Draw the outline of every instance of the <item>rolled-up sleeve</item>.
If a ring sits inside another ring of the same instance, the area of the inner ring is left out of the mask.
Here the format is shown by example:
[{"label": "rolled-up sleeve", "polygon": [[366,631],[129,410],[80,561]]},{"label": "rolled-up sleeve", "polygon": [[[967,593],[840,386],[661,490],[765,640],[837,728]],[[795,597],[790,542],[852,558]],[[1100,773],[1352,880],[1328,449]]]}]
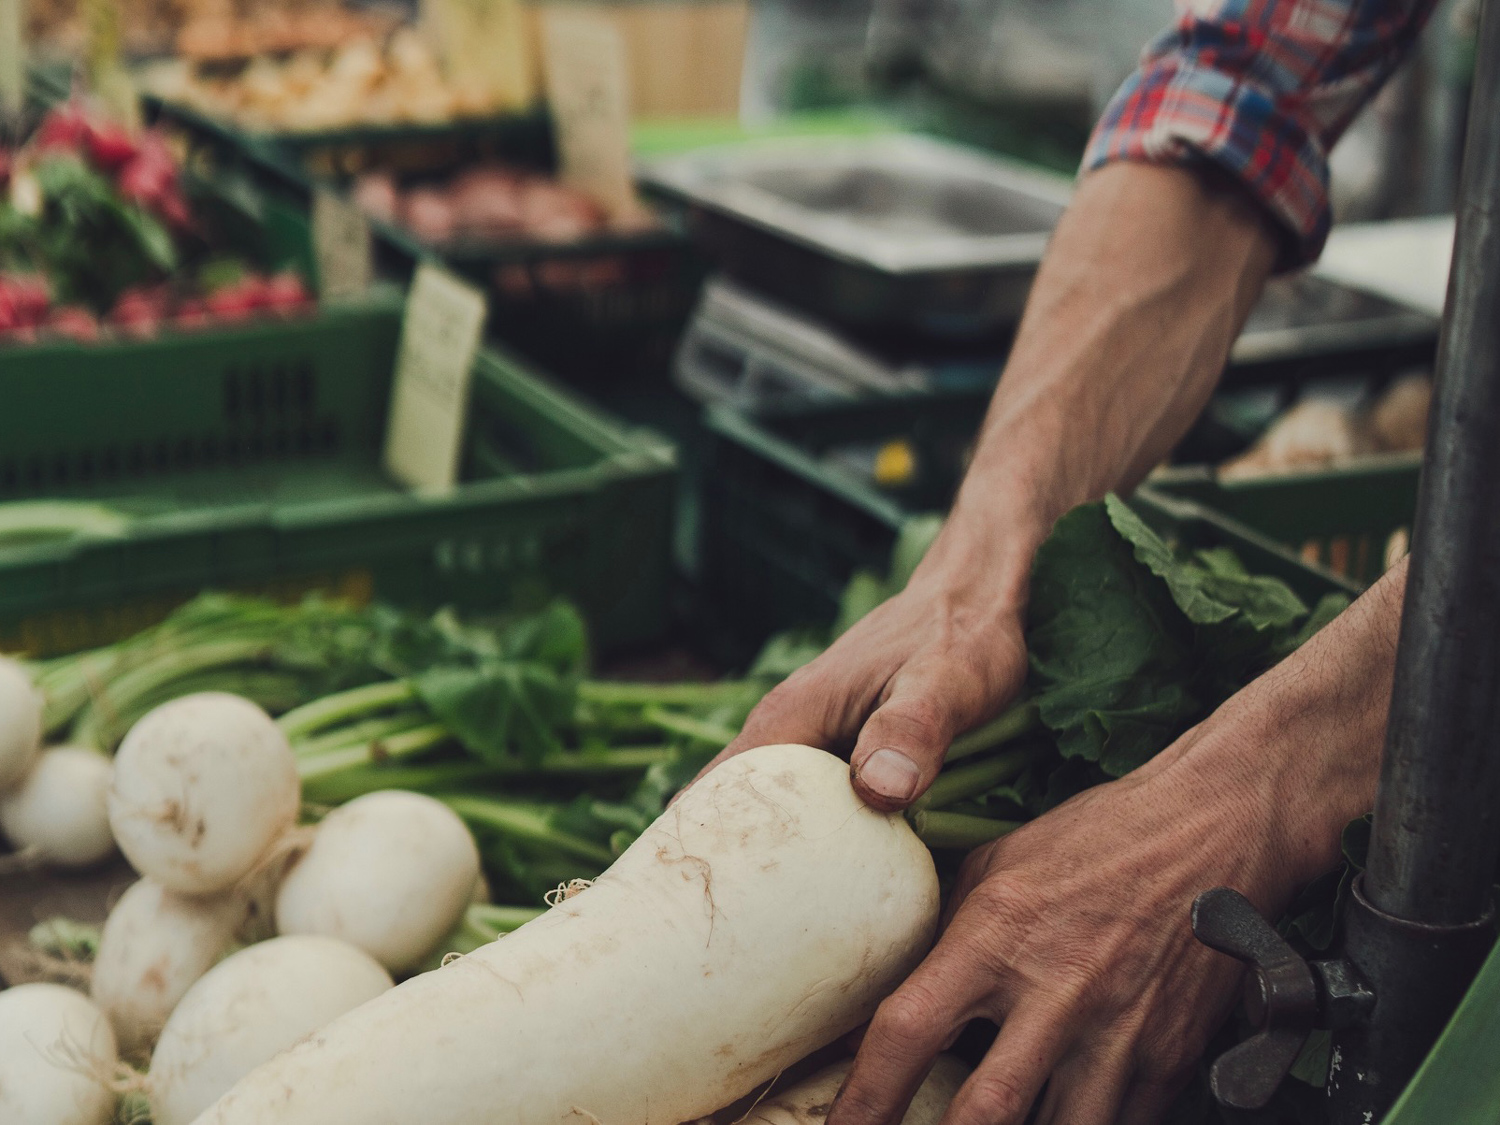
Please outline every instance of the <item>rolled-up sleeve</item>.
[{"label": "rolled-up sleeve", "polygon": [[1177,24],[1146,49],[1139,68],[1114,96],[1096,127],[1084,157],[1084,171],[1122,160],[1172,165],[1207,161],[1239,181],[1291,234],[1290,265],[1311,262],[1320,253],[1330,225],[1327,154],[1335,141],[1409,51],[1437,0],[1178,0]]}]

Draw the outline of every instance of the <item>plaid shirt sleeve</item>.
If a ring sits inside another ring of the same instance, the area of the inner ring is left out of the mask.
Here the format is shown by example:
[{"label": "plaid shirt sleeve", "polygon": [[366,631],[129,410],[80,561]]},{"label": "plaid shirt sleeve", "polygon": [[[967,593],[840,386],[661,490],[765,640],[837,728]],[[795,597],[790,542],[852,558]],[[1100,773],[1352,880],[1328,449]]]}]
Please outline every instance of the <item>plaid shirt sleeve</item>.
[{"label": "plaid shirt sleeve", "polygon": [[1145,50],[1140,67],[1109,103],[1090,141],[1083,163],[1085,171],[1116,161],[1159,163],[1211,162],[1241,182],[1293,236],[1290,265],[1311,262],[1320,253],[1330,225],[1327,153],[1351,120],[1404,58],[1437,0],[1177,0],[1178,22]]}]

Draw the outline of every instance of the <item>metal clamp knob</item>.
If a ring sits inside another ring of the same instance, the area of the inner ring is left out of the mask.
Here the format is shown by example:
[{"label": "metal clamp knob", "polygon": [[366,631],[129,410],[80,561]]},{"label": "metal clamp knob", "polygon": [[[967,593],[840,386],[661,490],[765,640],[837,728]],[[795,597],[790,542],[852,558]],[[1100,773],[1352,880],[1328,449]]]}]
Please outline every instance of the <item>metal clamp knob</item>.
[{"label": "metal clamp knob", "polygon": [[1245,1011],[1258,1032],[1218,1058],[1210,1070],[1210,1089],[1221,1105],[1250,1111],[1266,1106],[1290,1071],[1318,1018],[1319,997],[1313,969],[1260,915],[1242,894],[1221,886],[1199,894],[1192,905],[1192,930],[1201,943],[1246,963],[1250,967],[1245,986]]}]

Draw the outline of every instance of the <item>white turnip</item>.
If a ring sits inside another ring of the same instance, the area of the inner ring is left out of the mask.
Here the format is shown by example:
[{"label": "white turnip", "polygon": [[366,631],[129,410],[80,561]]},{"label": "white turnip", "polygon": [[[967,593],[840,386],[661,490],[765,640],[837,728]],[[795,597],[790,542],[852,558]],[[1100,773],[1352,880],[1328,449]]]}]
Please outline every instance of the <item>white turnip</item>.
[{"label": "white turnip", "polygon": [[106,1018],[84,995],[68,987],[35,982],[0,992],[0,1121],[7,1125],[103,1125],[111,1119],[116,1098],[108,1087],[117,1061],[115,1040]]},{"label": "white turnip", "polygon": [[[746,1114],[738,1119],[736,1125],[823,1125],[833,1102],[852,1066],[852,1060],[845,1060],[828,1067],[807,1079],[756,1103]],[[968,1068],[952,1057],[944,1055],[938,1058],[927,1078],[911,1101],[901,1125],[939,1125],[945,1111],[968,1076]]]},{"label": "white turnip", "polygon": [[254,703],[226,693],[201,693],[180,698],[152,710],[129,730],[118,751],[109,802],[110,823],[119,846],[136,870],[175,892],[204,895],[226,890],[249,874],[277,840],[293,826],[301,799],[296,762],[287,741],[272,719]]},{"label": "white turnip", "polygon": [[0,798],[0,831],[18,851],[29,853],[42,862],[65,867],[86,867],[104,859],[115,850],[107,812],[107,797],[113,771],[109,760],[93,750],[79,747],[56,747],[43,752],[20,785]]},{"label": "white turnip", "polygon": [[311,846],[283,880],[275,905],[277,931],[284,934],[321,934],[347,941],[365,950],[395,974],[418,967],[462,917],[476,885],[480,863],[477,848],[461,818],[439,800],[412,792],[389,790],[366,794],[332,811],[318,826]]},{"label": "white turnip", "polygon": [[771,746],[730,759],[686,793],[594,884],[513,933],[434,972],[415,977],[254,1072],[205,1115],[198,1125],[325,1125],[340,1120],[372,1125],[575,1125],[592,1120],[615,1125],[673,1125],[716,1111],[867,1019],[925,953],[936,927],[939,888],[930,855],[901,817],[874,812],[854,795],[843,760],[805,746]]},{"label": "white turnip", "polygon": [[220,959],[246,924],[253,908],[252,899],[236,890],[208,896],[183,896],[167,890],[151,879],[142,879],[127,889],[111,911],[102,928],[91,980],[91,996],[110,1019],[122,1053],[130,1057],[149,1048],[186,991]]},{"label": "white turnip", "polygon": [[40,750],[42,731],[43,699],[25,668],[17,661],[0,656],[0,794],[8,791],[21,783],[29,773]]},{"label": "white turnip", "polygon": [[[287,936],[252,945],[223,960],[190,988],[169,1018],[152,1055],[147,1085],[153,1125],[187,1125],[243,1076],[311,1033],[390,988],[393,981],[383,968],[365,953],[346,943],[319,936]],[[324,1122],[356,1121],[358,1116],[336,1113]]]}]

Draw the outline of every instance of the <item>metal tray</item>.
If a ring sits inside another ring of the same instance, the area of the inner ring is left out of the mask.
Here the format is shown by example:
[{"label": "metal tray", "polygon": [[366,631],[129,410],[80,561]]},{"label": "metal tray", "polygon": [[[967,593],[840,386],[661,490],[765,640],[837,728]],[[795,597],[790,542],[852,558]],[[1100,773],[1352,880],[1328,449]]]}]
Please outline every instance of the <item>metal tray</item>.
[{"label": "metal tray", "polygon": [[1290,383],[1351,373],[1363,375],[1388,374],[1431,364],[1435,358],[1439,326],[1439,318],[1372,293],[1307,273],[1275,278],[1266,285],[1230,355],[1227,380],[1238,385]]},{"label": "metal tray", "polygon": [[[785,400],[853,397],[918,390],[989,390],[1005,363],[1008,340],[891,349],[837,327],[720,274],[710,278],[678,347],[672,372],[680,389],[705,405],[733,404],[750,411]],[[1267,285],[1228,357],[1221,390],[1260,388],[1273,393],[1265,409],[1273,413],[1285,408],[1304,386],[1344,380],[1361,389],[1380,385],[1387,377],[1432,363],[1438,327],[1436,318],[1361,291],[1305,274],[1276,278]],[[1217,459],[1236,451],[1227,448],[1207,455]]]},{"label": "metal tray", "polygon": [[773,294],[852,327],[903,327],[940,336],[982,335],[1016,322],[1048,237],[1070,196],[1069,181],[1006,159],[921,136],[891,135],[856,139],[797,138],[708,149],[647,163],[639,175],[644,190],[686,209],[692,229],[729,272]]}]

